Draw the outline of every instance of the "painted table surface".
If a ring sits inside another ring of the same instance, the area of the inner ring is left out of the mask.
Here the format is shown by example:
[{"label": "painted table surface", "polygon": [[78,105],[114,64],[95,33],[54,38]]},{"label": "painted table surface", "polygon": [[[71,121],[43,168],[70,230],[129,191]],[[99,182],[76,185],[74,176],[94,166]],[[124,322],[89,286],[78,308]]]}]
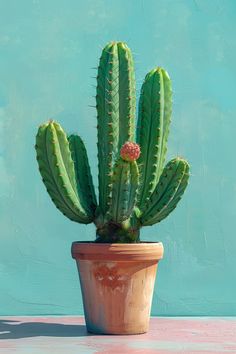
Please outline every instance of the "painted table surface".
[{"label": "painted table surface", "polygon": [[150,323],[150,329],[148,334],[127,336],[95,335],[87,333],[83,317],[66,316],[28,317],[14,317],[4,317],[0,319],[0,354],[16,353],[21,354],[60,354],[64,353],[73,354],[110,354],[114,353],[118,354],[125,353],[133,354],[176,353],[216,353],[236,353],[236,317],[218,318],[220,317],[174,317],[162,318],[152,317]]}]

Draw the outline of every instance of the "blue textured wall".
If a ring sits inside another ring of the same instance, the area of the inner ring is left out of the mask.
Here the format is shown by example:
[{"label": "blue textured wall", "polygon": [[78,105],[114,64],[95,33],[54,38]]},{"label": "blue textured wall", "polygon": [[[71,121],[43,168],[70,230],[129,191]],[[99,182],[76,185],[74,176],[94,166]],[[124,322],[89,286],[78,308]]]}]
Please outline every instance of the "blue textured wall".
[{"label": "blue textured wall", "polygon": [[125,40],[135,53],[138,90],[146,72],[158,64],[164,66],[172,76],[174,91],[174,112],[169,144],[169,157],[180,154],[186,157],[192,165],[191,183],[183,200],[176,211],[162,224],[143,230],[143,240],[162,240],[165,246],[165,258],[160,264],[156,291],[153,304],[153,314],[176,315],[236,315],[236,241],[235,237],[236,221],[236,168],[234,157],[236,146],[236,45],[235,36],[236,2],[232,0],[153,0],[149,1],[61,0],[13,0],[0,2],[0,222],[0,314],[70,314],[83,313],[76,267],[70,256],[70,245],[73,240],[94,240],[94,227],[75,224],[63,217],[52,204],[40,179],[35,160],[34,138],[38,125],[49,118],[57,119],[68,132],[79,132],[86,141],[94,175],[96,171],[96,127],[95,111],[88,106],[94,103],[95,83],[93,67],[97,65],[101,47],[109,40]]}]

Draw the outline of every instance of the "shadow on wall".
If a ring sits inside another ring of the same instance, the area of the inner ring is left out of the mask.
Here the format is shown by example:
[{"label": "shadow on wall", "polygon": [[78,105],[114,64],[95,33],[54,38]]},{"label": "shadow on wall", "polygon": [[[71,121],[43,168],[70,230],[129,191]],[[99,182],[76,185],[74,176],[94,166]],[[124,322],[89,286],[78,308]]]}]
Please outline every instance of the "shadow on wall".
[{"label": "shadow on wall", "polygon": [[0,340],[5,339],[15,339],[33,337],[41,336],[60,337],[75,337],[86,336],[90,336],[93,334],[88,333],[85,325],[69,325],[53,323],[30,322],[26,323],[22,323],[17,321],[7,320],[0,320]]}]

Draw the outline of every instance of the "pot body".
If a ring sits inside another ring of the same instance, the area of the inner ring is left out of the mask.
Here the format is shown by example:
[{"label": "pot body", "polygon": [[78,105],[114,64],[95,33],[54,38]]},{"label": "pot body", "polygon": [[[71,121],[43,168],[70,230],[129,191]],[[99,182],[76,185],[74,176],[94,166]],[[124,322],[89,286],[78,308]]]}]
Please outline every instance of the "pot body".
[{"label": "pot body", "polygon": [[158,262],[163,256],[163,243],[112,244],[105,244],[74,242],[72,245],[72,257],[76,260],[80,279],[83,301],[86,325],[89,332],[103,334],[136,334],[148,332],[152,299]]}]

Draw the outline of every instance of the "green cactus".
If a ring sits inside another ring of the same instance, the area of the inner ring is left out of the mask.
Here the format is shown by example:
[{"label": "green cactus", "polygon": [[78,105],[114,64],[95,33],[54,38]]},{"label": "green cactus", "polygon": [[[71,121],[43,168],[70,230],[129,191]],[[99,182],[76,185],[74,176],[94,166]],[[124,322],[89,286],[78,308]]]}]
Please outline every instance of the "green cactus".
[{"label": "green cactus", "polygon": [[140,242],[140,227],[156,224],[166,218],[175,207],[181,198],[187,186],[189,177],[189,165],[183,158],[174,158],[164,166],[167,147],[167,142],[172,109],[172,92],[171,81],[166,71],[159,67],[154,69],[147,74],[141,89],[136,136],[137,143],[134,142],[135,136],[135,109],[136,103],[134,65],[131,51],[124,42],[111,42],[106,45],[102,52],[98,68],[96,102],[98,126],[98,171],[99,193],[98,204],[96,197],[86,149],[82,139],[77,135],[66,136],[59,124],[53,121],[48,122],[39,127],[36,139],[36,149],[39,168],[43,181],[52,200],[60,211],[71,220],[86,224],[94,222],[96,226],[96,242]]}]

